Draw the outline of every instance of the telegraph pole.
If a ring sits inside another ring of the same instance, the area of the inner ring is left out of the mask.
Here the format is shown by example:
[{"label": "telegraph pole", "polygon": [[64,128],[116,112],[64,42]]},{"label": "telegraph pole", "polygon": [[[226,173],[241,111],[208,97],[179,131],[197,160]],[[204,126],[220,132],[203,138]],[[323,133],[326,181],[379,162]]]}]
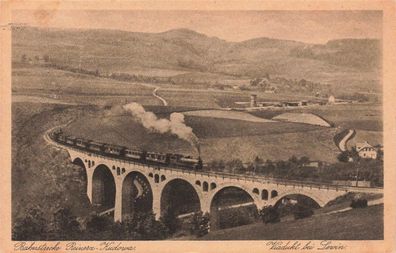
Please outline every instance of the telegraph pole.
[{"label": "telegraph pole", "polygon": [[356,187],[358,187],[358,183],[359,171],[359,166],[357,166],[356,175]]}]

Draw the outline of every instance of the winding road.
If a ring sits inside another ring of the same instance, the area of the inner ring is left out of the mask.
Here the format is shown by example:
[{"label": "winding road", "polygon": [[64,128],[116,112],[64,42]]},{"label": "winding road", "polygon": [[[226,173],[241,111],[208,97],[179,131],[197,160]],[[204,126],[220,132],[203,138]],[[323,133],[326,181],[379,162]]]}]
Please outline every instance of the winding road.
[{"label": "winding road", "polygon": [[341,151],[346,151],[347,149],[347,142],[355,135],[356,131],[353,129],[349,129],[348,133],[347,133],[339,143],[339,147]]},{"label": "winding road", "polygon": [[162,97],[157,94],[157,92],[159,89],[159,87],[156,87],[153,91],[152,93],[154,97],[158,98],[162,102],[164,106],[168,106],[168,102]]}]

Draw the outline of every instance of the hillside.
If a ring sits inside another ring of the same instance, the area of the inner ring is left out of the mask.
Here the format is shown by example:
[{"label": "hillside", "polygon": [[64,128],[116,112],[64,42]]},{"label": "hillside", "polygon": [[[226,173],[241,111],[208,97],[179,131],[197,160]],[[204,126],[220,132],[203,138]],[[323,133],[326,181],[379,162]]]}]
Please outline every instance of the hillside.
[{"label": "hillside", "polygon": [[[142,33],[113,30],[85,30],[71,29],[63,30],[51,28],[14,27],[12,32],[13,54],[13,62],[19,62],[23,54],[32,59],[38,56],[48,55],[51,62],[76,67],[81,63],[81,67],[85,69],[98,70],[102,73],[122,72],[143,75],[170,76],[187,75],[184,80],[189,80],[189,74],[193,74],[198,72],[223,74],[230,79],[262,77],[265,73],[291,78],[304,79],[343,86],[372,87],[379,82],[378,72],[380,68],[381,49],[379,40],[357,39],[351,39],[331,41],[323,45],[314,45],[301,42],[264,38],[259,38],[241,42],[229,42],[215,37],[211,37],[186,29],[178,29],[160,33]],[[201,77],[190,76],[190,80]],[[152,69],[159,69],[153,73]]]},{"label": "hillside", "polygon": [[344,212],[319,216],[314,216],[309,218],[298,220],[294,220],[273,224],[269,224],[257,223],[234,228],[227,229],[211,232],[202,238],[202,240],[234,240],[379,240],[383,239],[384,228],[383,225],[383,205],[376,205],[361,209],[355,209]]}]

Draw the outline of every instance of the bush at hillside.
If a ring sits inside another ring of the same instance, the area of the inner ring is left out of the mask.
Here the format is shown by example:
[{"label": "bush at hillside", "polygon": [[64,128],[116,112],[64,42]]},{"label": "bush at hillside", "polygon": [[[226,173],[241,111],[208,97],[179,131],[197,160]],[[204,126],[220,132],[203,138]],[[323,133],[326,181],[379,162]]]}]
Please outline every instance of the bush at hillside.
[{"label": "bush at hillside", "polygon": [[307,218],[313,215],[314,213],[313,209],[311,207],[299,203],[295,205],[293,214],[295,219],[302,219]]},{"label": "bush at hillside", "polygon": [[359,199],[353,199],[350,206],[353,208],[364,208],[368,206],[368,202],[367,199],[357,198]]},{"label": "bush at hillside", "polygon": [[261,219],[265,224],[270,223],[276,223],[280,221],[280,214],[277,208],[270,205],[271,206],[266,206],[262,208],[259,212],[259,216]]}]

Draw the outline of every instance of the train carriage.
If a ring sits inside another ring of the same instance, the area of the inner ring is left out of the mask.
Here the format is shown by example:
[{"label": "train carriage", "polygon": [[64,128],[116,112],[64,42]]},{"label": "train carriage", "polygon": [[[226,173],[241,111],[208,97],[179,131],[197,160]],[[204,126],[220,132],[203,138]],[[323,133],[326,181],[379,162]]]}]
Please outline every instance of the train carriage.
[{"label": "train carriage", "polygon": [[82,138],[76,138],[76,146],[82,147],[83,148],[87,148],[90,141],[88,140],[86,140]]},{"label": "train carriage", "polygon": [[127,149],[125,149],[125,157],[127,157],[135,159],[142,159],[142,157],[144,153],[145,152],[135,150]]},{"label": "train carriage", "polygon": [[104,146],[105,144],[99,142],[91,141],[90,143],[89,141],[88,149],[94,151],[103,152],[104,150]]},{"label": "train carriage", "polygon": [[107,144],[105,144],[104,147],[104,152],[109,154],[118,155],[124,155],[125,150],[126,148],[122,146]]},{"label": "train carriage", "polygon": [[62,134],[61,134],[57,136],[56,139],[57,140],[60,142],[65,143],[66,143],[66,136],[65,136]]},{"label": "train carriage", "polygon": [[168,164],[169,162],[167,158],[167,155],[162,153],[148,152],[147,152],[146,156],[146,160],[150,161],[157,162],[165,164]]},{"label": "train carriage", "polygon": [[76,139],[76,137],[72,136],[66,136],[66,143],[71,145],[75,145]]}]

